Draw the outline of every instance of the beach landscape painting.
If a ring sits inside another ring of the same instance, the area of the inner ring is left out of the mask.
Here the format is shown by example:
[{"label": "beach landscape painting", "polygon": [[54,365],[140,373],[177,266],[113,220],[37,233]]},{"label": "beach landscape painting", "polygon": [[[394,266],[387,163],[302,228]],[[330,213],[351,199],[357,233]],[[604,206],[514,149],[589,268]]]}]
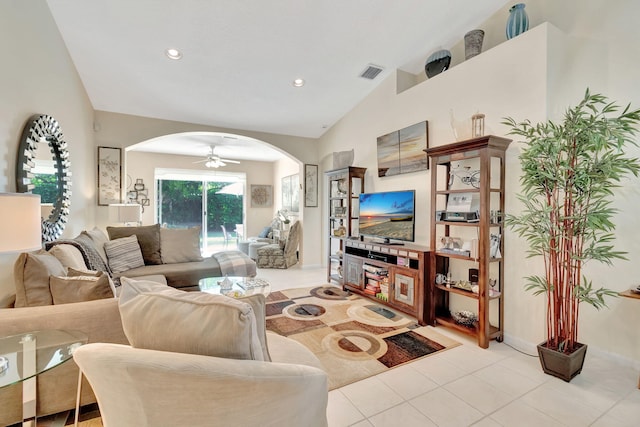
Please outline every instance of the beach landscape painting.
[{"label": "beach landscape painting", "polygon": [[381,177],[413,172],[428,169],[428,158],[424,150],[428,148],[428,121],[423,121],[377,138],[378,177]]}]

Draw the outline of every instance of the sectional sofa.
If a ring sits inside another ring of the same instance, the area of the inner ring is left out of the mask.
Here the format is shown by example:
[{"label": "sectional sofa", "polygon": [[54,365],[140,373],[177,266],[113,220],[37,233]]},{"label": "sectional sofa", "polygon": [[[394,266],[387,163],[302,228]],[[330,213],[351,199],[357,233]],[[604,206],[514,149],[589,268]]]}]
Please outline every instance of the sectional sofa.
[{"label": "sectional sofa", "polygon": [[[225,275],[254,276],[256,271],[255,262],[238,251],[227,251],[205,259],[200,256],[197,229],[171,230],[156,226],[108,228],[109,236],[97,229],[82,232],[77,238],[56,241],[46,245],[46,250],[20,254],[14,266],[16,296],[4,301],[0,309],[0,336],[9,336],[37,330],[52,329],[80,330],[88,336],[89,342],[129,344],[122,327],[117,297],[119,280],[122,276],[149,279],[182,290],[196,290],[199,278]],[[78,369],[74,362],[67,362],[38,376],[37,411],[39,415],[47,415],[74,408]],[[0,389],[0,425],[8,425],[22,420],[22,400],[21,385],[17,384]],[[115,268],[111,258],[107,255],[115,244],[118,253],[123,253],[119,244],[122,239],[126,241],[138,240],[144,265],[139,265],[140,260],[130,263],[130,258],[124,250],[124,263]],[[85,380],[82,389],[82,405],[95,402],[95,396]],[[53,287],[54,281],[64,283],[62,287]],[[136,267],[122,270],[128,262]],[[72,271],[80,277],[70,277]],[[74,293],[75,288],[84,290]]]}]

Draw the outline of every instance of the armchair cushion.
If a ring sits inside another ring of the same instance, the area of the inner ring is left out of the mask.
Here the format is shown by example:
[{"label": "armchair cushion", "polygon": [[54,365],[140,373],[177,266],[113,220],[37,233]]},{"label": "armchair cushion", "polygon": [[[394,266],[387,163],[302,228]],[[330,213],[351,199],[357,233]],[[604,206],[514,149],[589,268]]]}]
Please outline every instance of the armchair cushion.
[{"label": "armchair cushion", "polygon": [[237,300],[229,297],[201,292],[185,292],[151,282],[134,280],[123,277],[120,299],[120,308],[124,331],[133,347],[182,353],[187,353],[236,359],[270,360],[266,345],[264,321],[264,308],[262,308],[260,327],[254,308],[248,301],[264,306],[264,296],[260,295],[256,298]]},{"label": "armchair cushion", "polygon": [[263,228],[263,230],[259,233],[258,237],[263,238],[267,238],[271,232],[272,231],[272,227],[271,226],[267,226]]}]

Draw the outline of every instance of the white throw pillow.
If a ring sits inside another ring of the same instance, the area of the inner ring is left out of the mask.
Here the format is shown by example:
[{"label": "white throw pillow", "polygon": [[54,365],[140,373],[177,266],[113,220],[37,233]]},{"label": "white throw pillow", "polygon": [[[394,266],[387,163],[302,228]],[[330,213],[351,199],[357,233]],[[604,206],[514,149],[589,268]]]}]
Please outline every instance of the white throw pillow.
[{"label": "white throw pillow", "polygon": [[126,271],[130,269],[144,266],[144,261],[140,247],[136,235],[112,240],[104,244],[104,248],[108,258],[109,266],[114,273],[118,273]]},{"label": "white throw pillow", "polygon": [[[220,295],[215,295],[202,292],[186,292],[153,282],[135,280],[124,277],[121,279],[122,287],[119,303],[124,332],[132,347],[246,360],[270,360],[266,347],[266,340],[264,326],[260,332],[253,305],[247,302]],[[255,299],[264,305],[264,296],[260,299]]]}]

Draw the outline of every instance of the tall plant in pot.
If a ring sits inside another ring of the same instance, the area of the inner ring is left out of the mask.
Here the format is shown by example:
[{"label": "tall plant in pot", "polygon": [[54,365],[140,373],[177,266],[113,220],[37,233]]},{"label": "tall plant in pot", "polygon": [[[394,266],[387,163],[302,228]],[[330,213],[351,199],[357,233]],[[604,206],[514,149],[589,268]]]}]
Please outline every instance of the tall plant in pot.
[{"label": "tall plant in pot", "polygon": [[611,207],[615,188],[620,186],[623,178],[632,174],[638,176],[640,165],[638,159],[626,156],[625,149],[637,144],[634,138],[640,118],[640,110],[623,109],[600,94],[592,94],[587,90],[582,101],[574,107],[568,109],[560,123],[550,121],[534,124],[527,120],[519,123],[508,117],[503,123],[511,128],[510,133],[524,138],[525,146],[520,156],[522,175],[520,179],[522,190],[517,196],[524,206],[519,215],[507,215],[505,223],[529,243],[528,256],[541,256],[544,261],[544,275],[533,275],[526,278],[525,288],[536,295],[545,294],[547,301],[546,319],[547,327],[547,341],[538,346],[542,366],[545,372],[569,381],[581,371],[587,346],[578,342],[579,307],[584,301],[597,309],[606,307],[605,297],[618,295],[615,291],[594,285],[584,274],[583,268],[590,260],[611,265],[615,259],[625,259],[625,253],[615,249],[614,238],[616,208]]}]

